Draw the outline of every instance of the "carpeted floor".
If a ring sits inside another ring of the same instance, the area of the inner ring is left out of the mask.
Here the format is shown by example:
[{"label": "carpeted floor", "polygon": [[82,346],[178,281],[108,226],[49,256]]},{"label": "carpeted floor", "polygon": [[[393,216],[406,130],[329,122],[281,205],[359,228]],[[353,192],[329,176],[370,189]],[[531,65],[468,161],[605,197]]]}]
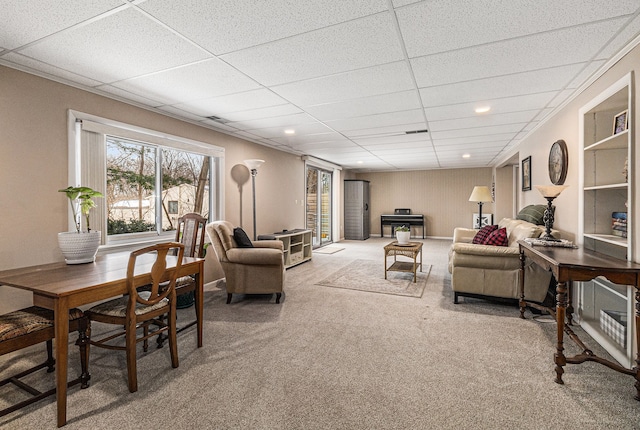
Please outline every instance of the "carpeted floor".
[{"label": "carpeted floor", "polygon": [[[286,291],[280,306],[272,296],[239,296],[229,305],[225,304],[226,294],[213,285],[206,287],[204,347],[196,348],[195,332],[186,330],[179,338],[180,367],[172,370],[167,348],[138,354],[138,393],[128,393],[124,353],[91,349],[91,387],[83,391],[73,387],[69,392],[67,429],[429,429],[640,429],[640,402],[634,400],[633,378],[594,363],[566,366],[565,385],[554,384],[555,324],[543,318],[520,319],[517,307],[464,298],[454,306],[447,267],[448,240],[424,240],[424,263],[433,266],[421,299],[319,286],[318,282],[356,259],[378,260],[382,265],[383,247],[390,239],[371,238],[365,241],[342,241],[343,252],[313,255],[313,260],[287,270]],[[0,419],[0,429],[55,429],[55,400],[51,398]],[[1,358],[0,376],[43,358],[43,348],[31,347],[26,355]],[[575,329],[599,355],[605,353],[579,329]],[[0,400],[13,396],[6,387],[0,387]],[[193,308],[180,311],[180,318],[192,317]],[[565,345],[568,355],[578,351],[570,341]],[[77,353],[73,352],[69,364],[77,363]],[[41,373],[39,378],[51,380],[51,374]]]},{"label": "carpeted floor", "polygon": [[416,272],[416,282],[414,283],[414,277],[413,273],[406,272],[388,271],[386,280],[383,275],[384,269],[381,261],[366,260],[358,259],[341,268],[326,278],[315,284],[325,286],[336,288],[343,288],[367,292],[387,294],[421,298],[432,266],[426,264],[423,269]]}]

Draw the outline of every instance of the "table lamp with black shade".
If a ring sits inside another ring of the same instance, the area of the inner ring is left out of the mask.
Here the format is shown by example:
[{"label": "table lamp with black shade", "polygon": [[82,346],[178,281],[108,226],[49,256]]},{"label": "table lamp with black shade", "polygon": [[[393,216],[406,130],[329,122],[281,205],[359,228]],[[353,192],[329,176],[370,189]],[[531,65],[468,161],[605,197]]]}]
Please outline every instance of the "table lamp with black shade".
[{"label": "table lamp with black shade", "polygon": [[552,204],[553,200],[560,195],[560,193],[568,186],[560,185],[551,185],[547,186],[535,185],[536,188],[547,201],[548,203],[544,213],[543,220],[545,224],[545,233],[539,239],[550,241],[560,241],[551,235],[551,231],[553,227],[555,210]]}]

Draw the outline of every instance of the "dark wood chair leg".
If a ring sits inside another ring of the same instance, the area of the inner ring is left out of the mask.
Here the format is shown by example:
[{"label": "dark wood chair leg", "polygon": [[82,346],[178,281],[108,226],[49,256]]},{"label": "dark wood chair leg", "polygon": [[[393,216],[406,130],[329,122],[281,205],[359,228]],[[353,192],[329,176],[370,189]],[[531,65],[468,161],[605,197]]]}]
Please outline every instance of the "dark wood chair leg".
[{"label": "dark wood chair leg", "polygon": [[455,293],[454,291],[454,304],[458,304],[459,303],[458,300],[458,293]]},{"label": "dark wood chair leg", "polygon": [[232,293],[228,293],[227,298],[226,304],[230,304],[231,303]]},{"label": "dark wood chair leg", "polygon": [[90,337],[90,325],[87,318],[83,318],[79,323],[78,332],[78,337],[76,344],[79,348],[81,363],[81,370],[82,372],[80,377],[81,381],[81,389],[87,388],[89,387],[90,375],[88,368]]},{"label": "dark wood chair leg", "polygon": [[55,361],[53,357],[53,343],[51,339],[46,341],[47,357],[46,365],[47,367],[47,373],[52,373],[55,369]]},{"label": "dark wood chair leg", "polygon": [[276,293],[276,304],[279,304],[280,303],[281,293]]}]

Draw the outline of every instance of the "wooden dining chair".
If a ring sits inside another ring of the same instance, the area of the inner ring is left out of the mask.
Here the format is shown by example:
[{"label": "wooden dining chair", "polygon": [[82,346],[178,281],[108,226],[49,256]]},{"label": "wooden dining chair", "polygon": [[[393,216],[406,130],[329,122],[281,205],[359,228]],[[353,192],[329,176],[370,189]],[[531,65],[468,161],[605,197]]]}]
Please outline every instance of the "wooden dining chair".
[{"label": "wooden dining chair", "polygon": [[[46,341],[47,357],[46,361],[0,381],[0,387],[11,383],[32,396],[27,399],[0,410],[0,416],[3,416],[55,394],[56,387],[43,392],[21,379],[45,367],[48,373],[54,372],[53,344],[52,340],[55,338],[54,311],[35,306],[27,308],[0,315],[0,356]],[[87,319],[80,309],[74,308],[69,311],[69,331],[78,331],[78,339],[75,344],[80,348],[81,376],[67,384],[71,386],[81,383],[81,388],[89,387],[88,356]]]},{"label": "wooden dining chair", "polygon": [[[187,257],[193,257],[204,258],[204,242],[206,235],[205,228],[208,219],[197,213],[188,213],[179,218],[176,231],[175,242],[182,243],[185,247],[184,255]],[[195,277],[189,276],[178,278],[176,285],[176,293],[178,297],[177,308],[185,308],[191,306],[194,301],[194,294],[196,287]],[[194,321],[178,330],[183,330],[197,323]]]},{"label": "wooden dining chair", "polygon": [[[124,327],[124,331],[119,329],[115,334],[107,334],[99,340],[90,339],[90,345],[110,349],[126,351],[129,392],[137,391],[137,380],[136,353],[137,343],[143,342],[144,351],[148,350],[148,339],[164,332],[168,333],[172,368],[177,368],[179,364],[177,351],[176,330],[176,278],[181,266],[184,253],[184,245],[175,242],[154,245],[131,252],[127,269],[127,283],[128,295],[101,303],[84,312],[89,320],[89,330],[93,321]],[[177,250],[176,264],[169,271],[167,257],[172,250]],[[118,345],[113,342],[124,335],[125,345]],[[148,290],[139,291],[138,287],[149,285]],[[159,317],[168,314],[166,322]],[[142,335],[138,336],[138,329],[142,329]],[[153,326],[157,327],[152,331],[148,330]]]}]

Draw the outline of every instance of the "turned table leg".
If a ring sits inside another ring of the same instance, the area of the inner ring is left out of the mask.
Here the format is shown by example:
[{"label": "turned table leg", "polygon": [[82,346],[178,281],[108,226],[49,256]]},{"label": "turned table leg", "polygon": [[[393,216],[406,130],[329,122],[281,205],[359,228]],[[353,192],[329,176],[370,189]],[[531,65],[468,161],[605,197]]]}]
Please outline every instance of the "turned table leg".
[{"label": "turned table leg", "polygon": [[556,288],[556,306],[557,328],[557,345],[556,352],[554,355],[554,359],[556,366],[555,368],[556,374],[555,382],[559,384],[563,384],[562,375],[564,372],[563,368],[566,364],[566,358],[563,352],[563,338],[565,323],[565,316],[567,304],[567,290],[565,282],[558,282]]}]

